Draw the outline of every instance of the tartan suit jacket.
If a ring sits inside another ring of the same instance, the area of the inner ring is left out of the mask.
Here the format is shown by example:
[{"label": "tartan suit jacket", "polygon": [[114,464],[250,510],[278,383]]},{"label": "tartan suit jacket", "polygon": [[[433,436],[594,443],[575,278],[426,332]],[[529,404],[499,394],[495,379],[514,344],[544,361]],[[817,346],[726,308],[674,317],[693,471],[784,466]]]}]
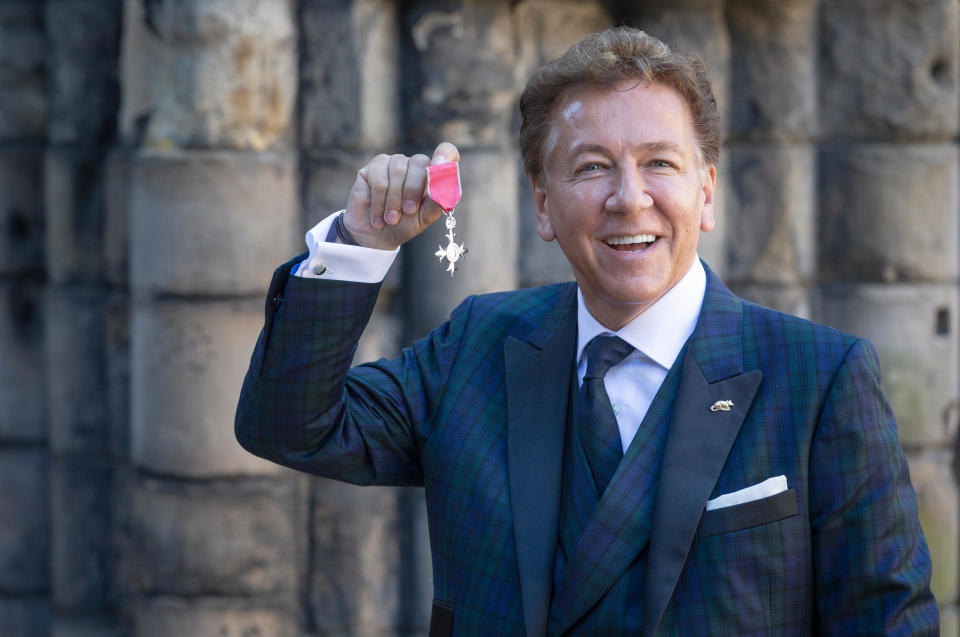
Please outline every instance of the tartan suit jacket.
[{"label": "tartan suit jacket", "polygon": [[[288,276],[299,257],[277,269],[266,304],[266,319],[243,385],[234,428],[239,441],[248,451],[289,467],[357,484],[425,486],[435,590],[430,635],[545,635],[552,597],[565,603],[550,632],[578,634],[578,624],[646,547],[649,551],[644,592],[628,612],[642,612],[643,635],[938,635],[938,614],[929,586],[931,563],[917,517],[915,497],[890,410],[880,391],[878,360],[869,343],[815,324],[754,305],[734,296],[710,270],[700,320],[685,349],[679,383],[652,514],[636,515],[636,449],[629,448],[597,509],[564,576],[571,585],[560,595],[551,591],[559,512],[564,432],[576,330],[575,285],[571,283],[467,298],[447,322],[391,360],[350,367],[359,337],[371,313],[380,286]],[[706,512],[705,501],[779,475],[787,476],[789,490],[774,497]],[[730,412],[709,410],[716,400],[733,400]]]}]

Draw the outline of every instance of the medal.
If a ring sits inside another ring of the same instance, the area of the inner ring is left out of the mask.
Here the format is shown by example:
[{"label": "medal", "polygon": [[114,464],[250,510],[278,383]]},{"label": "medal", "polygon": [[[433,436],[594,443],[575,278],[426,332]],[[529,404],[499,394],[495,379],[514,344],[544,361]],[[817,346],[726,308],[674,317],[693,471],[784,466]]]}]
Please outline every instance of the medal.
[{"label": "medal", "polygon": [[445,218],[447,246],[439,245],[436,254],[442,264],[445,259],[448,263],[447,270],[454,277],[457,261],[468,252],[463,243],[457,244],[455,240],[455,234],[456,220],[453,214],[455,206],[461,198],[461,188],[458,164],[454,161],[430,166],[428,172],[427,196],[442,208]]}]

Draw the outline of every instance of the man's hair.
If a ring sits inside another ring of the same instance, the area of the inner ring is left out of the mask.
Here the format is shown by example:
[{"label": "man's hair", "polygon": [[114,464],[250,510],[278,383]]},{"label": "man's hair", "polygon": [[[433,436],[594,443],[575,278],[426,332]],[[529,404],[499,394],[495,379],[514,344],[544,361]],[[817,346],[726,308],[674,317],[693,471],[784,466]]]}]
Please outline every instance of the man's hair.
[{"label": "man's hair", "polygon": [[666,86],[674,90],[688,106],[702,162],[707,166],[717,164],[720,146],[720,120],[710,81],[702,60],[697,55],[672,51],[668,45],[638,29],[618,27],[587,35],[560,57],[549,62],[538,70],[528,81],[519,102],[522,119],[519,144],[526,174],[539,182],[543,176],[544,146],[550,133],[554,106],[560,96],[570,87],[583,84],[612,87],[625,80]]}]

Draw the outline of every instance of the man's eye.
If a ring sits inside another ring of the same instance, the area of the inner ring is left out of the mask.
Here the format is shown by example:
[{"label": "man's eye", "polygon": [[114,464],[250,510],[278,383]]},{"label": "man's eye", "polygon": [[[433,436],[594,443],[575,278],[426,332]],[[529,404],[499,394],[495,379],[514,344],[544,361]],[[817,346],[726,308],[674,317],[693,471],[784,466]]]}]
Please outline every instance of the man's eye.
[{"label": "man's eye", "polygon": [[594,171],[602,169],[602,164],[596,162],[592,162],[583,166],[581,170],[583,172],[587,172]]},{"label": "man's eye", "polygon": [[651,163],[654,167],[659,168],[673,169],[675,167],[673,163],[666,160],[653,160]]}]

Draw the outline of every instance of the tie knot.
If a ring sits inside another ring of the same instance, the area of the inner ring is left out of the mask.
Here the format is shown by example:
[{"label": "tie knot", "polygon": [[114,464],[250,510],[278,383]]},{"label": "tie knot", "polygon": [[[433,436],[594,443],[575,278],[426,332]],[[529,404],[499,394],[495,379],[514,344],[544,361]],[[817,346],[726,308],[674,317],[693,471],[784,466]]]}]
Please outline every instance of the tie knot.
[{"label": "tie knot", "polygon": [[585,354],[587,358],[587,370],[584,378],[603,378],[611,367],[615,366],[628,356],[635,348],[618,336],[597,336],[590,341],[585,349]]}]

